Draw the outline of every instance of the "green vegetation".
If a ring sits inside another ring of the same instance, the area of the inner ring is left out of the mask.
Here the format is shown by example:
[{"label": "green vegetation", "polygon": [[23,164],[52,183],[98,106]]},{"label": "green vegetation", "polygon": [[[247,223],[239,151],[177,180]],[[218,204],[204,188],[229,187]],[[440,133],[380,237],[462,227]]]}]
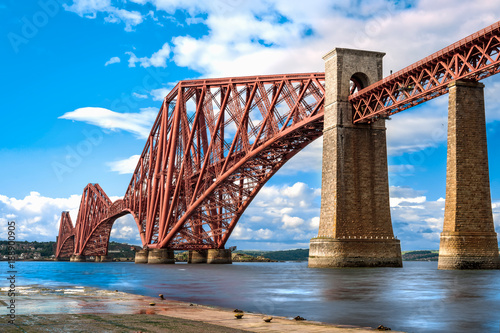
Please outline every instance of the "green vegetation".
[{"label": "green vegetation", "polygon": [[[235,251],[235,253],[239,253],[254,256],[262,256],[268,258],[272,260],[281,261],[308,261],[309,251],[308,249],[294,249],[296,250],[272,251],[250,251],[243,250]],[[402,256],[404,261],[438,261],[438,250],[420,250],[418,251],[403,251]]]},{"label": "green vegetation", "polygon": [[141,249],[141,247],[140,246],[130,245],[128,244],[111,241],[109,244],[108,249],[108,256],[112,258],[113,259],[120,260],[118,259],[124,258],[130,260],[134,260],[135,256],[135,252]]},{"label": "green vegetation", "polygon": [[403,251],[402,253],[402,257],[404,261],[437,261],[438,259],[438,251],[436,250],[430,251],[432,250],[420,250],[418,251]]},{"label": "green vegetation", "polygon": [[[56,242],[52,241],[51,242],[23,241],[16,241],[13,247],[14,247],[13,253],[16,260],[49,260],[54,259]],[[134,260],[136,251],[141,247],[127,244],[119,243],[113,241],[109,243],[108,250],[108,256],[116,260]],[[0,260],[8,260],[9,250],[8,241],[0,241]]]},{"label": "green vegetation", "polygon": [[[25,241],[16,241],[14,247],[14,254],[17,258],[22,257],[27,259],[36,257],[43,258],[43,257],[48,258],[54,254],[55,242],[39,242],[35,241],[31,242]],[[9,254],[8,241],[0,241],[0,259]]]},{"label": "green vegetation", "polygon": [[[242,250],[234,251],[232,257],[234,262],[260,262],[283,261],[308,261],[309,249],[294,249],[292,250],[272,251]],[[55,249],[55,242],[20,241],[15,243],[14,252],[17,260],[29,259],[42,260],[49,260],[53,257]],[[126,244],[113,241],[109,243],[108,252],[108,256],[115,261],[133,261],[135,257],[135,252],[142,248],[139,246]],[[438,261],[438,250],[420,250],[418,251],[402,251],[402,257],[404,261]],[[0,259],[7,260],[8,250],[8,241],[0,241]],[[176,251],[176,261],[187,261],[188,257],[188,251]]]},{"label": "green vegetation", "polygon": [[255,251],[249,250],[250,251],[243,250],[239,250],[233,253],[239,253],[253,256],[258,257],[256,256],[261,256],[276,261],[307,261],[309,254],[309,249],[293,249],[295,250],[272,251]]},{"label": "green vegetation", "polygon": [[261,255],[256,255],[258,256],[251,255],[244,253],[238,253],[237,251],[234,253],[232,253],[232,261],[235,262],[274,262],[278,261],[265,257]]}]

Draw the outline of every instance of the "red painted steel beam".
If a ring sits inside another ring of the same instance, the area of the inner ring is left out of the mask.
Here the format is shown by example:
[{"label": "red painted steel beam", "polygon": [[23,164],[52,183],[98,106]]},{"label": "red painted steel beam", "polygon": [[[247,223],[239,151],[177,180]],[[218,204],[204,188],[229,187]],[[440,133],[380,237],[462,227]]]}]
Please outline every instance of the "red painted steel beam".
[{"label": "red painted steel beam", "polygon": [[348,98],[354,107],[353,123],[369,123],[402,111],[444,94],[448,92],[448,85],[454,80],[471,80],[478,81],[500,72],[500,21],[489,26],[423,59],[355,93]]},{"label": "red painted steel beam", "polygon": [[65,211],[61,215],[61,220],[56,245],[56,252],[55,254],[56,258],[65,257],[70,257],[74,252],[74,246],[75,230],[73,226],[69,212]]},{"label": "red painted steel beam", "polygon": [[125,206],[134,213],[141,233],[146,235],[142,244],[150,248],[198,249],[219,248],[223,247],[242,213],[263,185],[283,164],[304,147],[322,134],[324,95],[324,73],[305,73],[307,74],[275,75],[201,80],[181,81],[166,97],[149,137],[124,198]]}]

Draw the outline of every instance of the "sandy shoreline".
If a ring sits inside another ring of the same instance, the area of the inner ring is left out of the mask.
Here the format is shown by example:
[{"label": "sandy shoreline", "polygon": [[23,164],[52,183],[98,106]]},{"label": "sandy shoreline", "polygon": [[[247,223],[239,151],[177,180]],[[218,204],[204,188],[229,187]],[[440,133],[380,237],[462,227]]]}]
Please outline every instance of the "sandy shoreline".
[{"label": "sandy shoreline", "polygon": [[232,310],[177,301],[130,294],[118,291],[109,291],[86,287],[53,287],[30,286],[18,288],[20,293],[16,298],[16,315],[15,324],[9,324],[4,302],[8,302],[6,288],[1,288],[2,302],[2,321],[0,325],[0,332],[90,332],[198,332],[241,332],[372,332],[377,329],[336,325],[307,321],[296,321],[291,318],[273,316],[272,322],[264,322],[265,315],[245,312],[242,319],[236,319]]}]

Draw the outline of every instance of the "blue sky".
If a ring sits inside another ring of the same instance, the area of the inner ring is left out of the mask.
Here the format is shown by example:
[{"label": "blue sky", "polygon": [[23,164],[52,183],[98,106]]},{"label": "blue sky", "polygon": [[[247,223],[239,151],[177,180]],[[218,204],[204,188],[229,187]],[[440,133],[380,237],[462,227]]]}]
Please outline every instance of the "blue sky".
[{"label": "blue sky", "polygon": [[[177,81],[185,79],[283,73],[325,71],[322,56],[336,46],[387,52],[384,61],[384,75],[402,68],[500,19],[500,3],[484,0],[472,3],[442,0],[427,1],[274,1],[216,0],[212,1],[168,0],[52,0],[28,1],[0,0],[0,58],[2,65],[0,110],[3,115],[0,152],[0,227],[5,232],[8,220],[16,220],[19,240],[55,240],[61,211],[69,210],[75,223],[81,193],[87,182],[98,183],[114,200],[124,195],[137,160],[163,98]],[[393,226],[404,250],[438,249],[444,211],[446,161],[447,95],[396,115],[387,124]],[[321,140],[317,140],[292,160],[268,182],[242,217],[228,243],[242,249],[284,249],[308,247],[309,239],[317,234],[321,187]],[[491,190],[496,229],[500,231],[500,107],[500,77],[484,79],[485,87]],[[138,244],[138,232],[131,218],[126,216],[116,222],[112,232],[112,240]]]}]

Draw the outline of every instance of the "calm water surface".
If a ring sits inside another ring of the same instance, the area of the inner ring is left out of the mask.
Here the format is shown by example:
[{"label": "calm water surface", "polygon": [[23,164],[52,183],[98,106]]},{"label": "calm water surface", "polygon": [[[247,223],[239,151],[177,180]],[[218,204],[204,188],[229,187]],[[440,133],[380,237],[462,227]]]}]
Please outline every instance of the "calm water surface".
[{"label": "calm water surface", "polygon": [[37,284],[46,286],[69,285],[87,286],[151,296],[156,296],[161,293],[167,298],[207,305],[214,305],[254,312],[291,317],[299,315],[307,319],[333,323],[375,327],[382,324],[396,330],[412,332],[500,332],[500,271],[437,271],[437,262],[404,262],[404,268],[314,269],[307,268],[307,262],[265,263],[235,263],[231,265],[189,265],[185,264],[165,265],[139,265],[132,263],[22,262],[17,262],[18,277],[17,286]]}]

